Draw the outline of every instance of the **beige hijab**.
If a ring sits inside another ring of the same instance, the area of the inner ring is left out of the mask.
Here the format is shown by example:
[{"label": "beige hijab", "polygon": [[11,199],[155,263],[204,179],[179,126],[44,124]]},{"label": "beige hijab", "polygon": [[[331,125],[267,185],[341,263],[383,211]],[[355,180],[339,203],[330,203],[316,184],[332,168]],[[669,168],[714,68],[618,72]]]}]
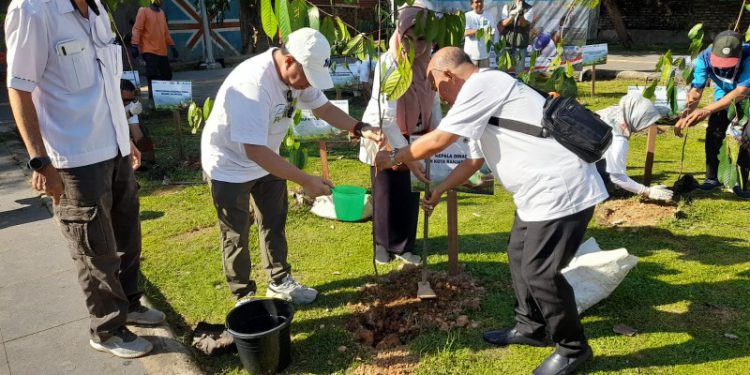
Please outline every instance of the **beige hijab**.
[{"label": "beige hijab", "polygon": [[390,51],[395,58],[404,58],[398,55],[398,47],[400,43],[415,43],[415,58],[412,66],[413,80],[411,85],[404,95],[397,100],[397,122],[403,134],[415,134],[421,114],[422,124],[421,131],[429,131],[431,126],[431,112],[436,92],[432,90],[426,75],[426,70],[430,60],[431,47],[423,40],[415,40],[413,33],[406,33],[416,24],[417,16],[426,17],[427,9],[419,7],[404,7],[399,10],[396,33],[390,44]]}]

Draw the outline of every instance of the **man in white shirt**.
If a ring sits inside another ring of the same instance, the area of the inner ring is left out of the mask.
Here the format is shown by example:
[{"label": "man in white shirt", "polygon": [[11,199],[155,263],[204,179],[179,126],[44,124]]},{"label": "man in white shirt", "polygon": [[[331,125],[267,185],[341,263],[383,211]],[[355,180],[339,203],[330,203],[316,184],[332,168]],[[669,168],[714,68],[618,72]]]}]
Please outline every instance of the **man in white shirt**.
[{"label": "man in white shirt", "polygon": [[541,127],[545,99],[531,88],[500,71],[480,71],[459,48],[450,47],[437,51],[428,68],[428,77],[441,98],[453,106],[437,128],[409,146],[391,153],[383,151],[377,157],[378,168],[388,168],[395,164],[425,159],[439,152],[462,136],[478,142],[480,147],[470,147],[470,156],[435,191],[425,202],[425,208],[431,211],[443,192],[467,180],[486,160],[495,176],[512,195],[517,209],[508,247],[509,261],[516,298],[516,324],[514,328],[489,331],[484,334],[485,341],[502,346],[513,344],[545,346],[545,334],[547,330],[557,350],[532,372],[537,375],[570,374],[592,357],[592,351],[586,341],[578,314],[572,289],[560,272],[571,260],[580,244],[596,205],[608,196],[594,165],[583,161],[552,138],[540,138],[489,124],[491,117],[514,120]]},{"label": "man in white shirt", "polygon": [[262,266],[267,272],[269,283],[266,295],[291,300],[297,303],[311,303],[317,296],[318,292],[295,281],[291,275],[291,267],[287,262],[287,247],[285,228],[288,205],[286,180],[290,180],[302,186],[306,194],[312,197],[331,194],[332,182],[317,176],[310,175],[290,164],[279,155],[279,148],[292,122],[296,108],[309,109],[317,116],[332,125],[378,142],[382,141],[380,131],[354,119],[329,102],[321,90],[334,87],[329,72],[330,46],[321,32],[308,28],[302,28],[290,34],[284,49],[273,48],[240,64],[227,77],[218,92],[214,107],[202,135],[201,150],[203,169],[209,179],[213,201],[218,214],[225,273],[230,289],[239,303],[252,298],[256,292],[256,286],[250,275],[250,257],[248,244],[249,226],[255,221],[259,228]]},{"label": "man in white shirt", "polygon": [[[465,17],[465,34],[464,50],[471,58],[474,64],[481,68],[489,68],[489,52],[487,48],[487,43],[494,40],[496,33],[496,25],[494,19],[491,14],[484,12],[484,0],[471,0],[471,5],[472,11],[466,12]],[[481,35],[477,35],[479,30],[482,30]]]},{"label": "man in white shirt", "polygon": [[138,189],[133,172],[140,163],[140,154],[129,140],[128,127],[119,87],[122,70],[120,46],[116,45],[107,13],[99,0],[52,0],[46,1],[14,0],[9,7],[5,23],[8,64],[7,82],[10,102],[18,127],[31,158],[28,165],[33,171],[33,186],[53,198],[54,210],[68,243],[90,315],[90,346],[126,359],[144,355],[152,350],[152,343],[129,332],[125,324],[157,324],[165,320],[162,312],[144,307],[140,302],[142,292],[138,287],[141,247]]}]

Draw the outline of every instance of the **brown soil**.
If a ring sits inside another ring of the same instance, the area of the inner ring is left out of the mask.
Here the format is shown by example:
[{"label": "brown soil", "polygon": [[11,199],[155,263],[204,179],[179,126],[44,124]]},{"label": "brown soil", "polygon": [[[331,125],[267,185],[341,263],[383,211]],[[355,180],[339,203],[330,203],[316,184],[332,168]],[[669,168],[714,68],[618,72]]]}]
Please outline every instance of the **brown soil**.
[{"label": "brown soil", "polygon": [[407,266],[399,271],[395,271],[384,277],[380,283],[366,285],[360,288],[360,302],[348,306],[353,312],[353,318],[348,322],[347,327],[353,334],[355,340],[366,347],[374,347],[377,351],[372,363],[361,366],[356,374],[410,374],[419,362],[402,349],[396,350],[417,336],[421,330],[435,328],[447,331],[453,329],[478,327],[479,323],[470,320],[466,314],[480,309],[482,298],[485,292],[465,271],[460,275],[452,277],[445,272],[429,272],[428,279],[437,296],[435,300],[421,300],[416,296],[417,284],[421,279],[421,270],[412,266]]},{"label": "brown soil", "polygon": [[408,350],[402,347],[392,349],[378,352],[371,362],[363,364],[356,369],[354,373],[357,375],[408,375],[414,373],[419,362],[419,358],[410,354]]},{"label": "brown soil", "polygon": [[675,218],[678,211],[676,206],[672,205],[659,204],[648,202],[643,202],[639,199],[613,199],[605,202],[597,206],[595,214],[596,221],[599,225],[632,227],[633,226],[650,226],[655,225],[665,218]]}]

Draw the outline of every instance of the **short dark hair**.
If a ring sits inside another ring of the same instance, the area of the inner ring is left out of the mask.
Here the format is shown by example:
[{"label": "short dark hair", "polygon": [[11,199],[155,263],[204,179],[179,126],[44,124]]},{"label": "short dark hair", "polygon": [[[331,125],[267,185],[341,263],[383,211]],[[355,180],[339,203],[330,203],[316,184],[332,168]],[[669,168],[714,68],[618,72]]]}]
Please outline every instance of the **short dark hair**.
[{"label": "short dark hair", "polygon": [[121,79],[120,82],[120,87],[121,91],[130,91],[135,92],[136,88],[134,84],[129,80],[125,79]]}]

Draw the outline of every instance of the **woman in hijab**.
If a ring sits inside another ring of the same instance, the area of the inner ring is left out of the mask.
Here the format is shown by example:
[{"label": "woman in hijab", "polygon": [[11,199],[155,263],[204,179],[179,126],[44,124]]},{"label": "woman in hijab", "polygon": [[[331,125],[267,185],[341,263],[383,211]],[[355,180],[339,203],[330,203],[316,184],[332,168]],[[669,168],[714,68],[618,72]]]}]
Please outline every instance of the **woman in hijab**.
[{"label": "woman in hijab", "polygon": [[[424,39],[415,35],[414,28],[417,18],[427,16],[427,10],[421,7],[409,6],[399,9],[397,28],[389,43],[389,50],[380,56],[373,81],[372,96],[365,111],[362,121],[378,126],[382,122],[382,128],[388,139],[390,150],[408,146],[409,136],[424,134],[436,126],[442,118],[439,100],[431,88],[426,76],[426,69],[430,59],[431,48]],[[374,166],[375,155],[379,150],[376,144],[363,139],[360,150],[360,160],[371,166],[371,174],[374,204],[373,219],[376,262],[382,264],[390,262],[394,257],[408,263],[419,265],[421,258],[413,252],[417,228],[419,208],[419,193],[412,193],[409,169],[424,181],[422,162],[414,162],[389,170],[378,172]],[[408,53],[413,47],[415,59],[412,63],[413,80],[406,93],[394,101],[388,101],[384,93],[381,93],[381,85],[396,68],[397,60],[407,58]],[[385,72],[385,76],[381,77],[382,68]]]},{"label": "woman in hijab", "polygon": [[673,192],[662,185],[647,187],[629,178],[626,173],[630,134],[642,131],[654,125],[663,116],[651,101],[636,93],[631,93],[620,99],[619,105],[606,108],[597,112],[601,119],[613,127],[613,140],[603,159],[597,163],[597,167],[608,186],[613,184],[618,188],[655,200],[672,201]]}]

